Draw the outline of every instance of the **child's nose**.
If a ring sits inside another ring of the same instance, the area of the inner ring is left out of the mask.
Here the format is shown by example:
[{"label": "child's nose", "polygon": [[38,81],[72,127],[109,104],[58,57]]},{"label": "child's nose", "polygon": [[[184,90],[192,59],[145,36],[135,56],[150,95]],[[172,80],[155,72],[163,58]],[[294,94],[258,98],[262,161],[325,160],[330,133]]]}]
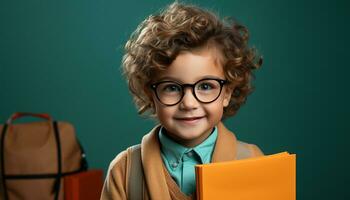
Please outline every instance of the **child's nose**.
[{"label": "child's nose", "polygon": [[184,94],[183,98],[180,103],[180,108],[183,109],[194,109],[198,107],[199,103],[197,99],[195,97],[193,93],[191,88],[187,88],[184,90]]}]

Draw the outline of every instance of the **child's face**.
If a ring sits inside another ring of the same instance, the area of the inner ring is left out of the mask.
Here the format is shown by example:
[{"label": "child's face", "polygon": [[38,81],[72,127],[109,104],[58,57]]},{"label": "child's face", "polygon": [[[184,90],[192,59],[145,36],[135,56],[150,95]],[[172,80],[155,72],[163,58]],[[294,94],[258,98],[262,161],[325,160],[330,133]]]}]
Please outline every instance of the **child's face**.
[{"label": "child's face", "polygon": [[[223,114],[223,108],[229,104],[231,93],[227,85],[223,85],[221,91],[218,95],[217,99],[210,103],[205,103],[199,102],[200,98],[205,99],[206,92],[213,87],[204,82],[204,84],[200,83],[196,90],[197,99],[193,94],[191,87],[186,87],[182,90],[184,94],[182,99],[175,105],[168,106],[161,103],[154,91],[152,96],[155,106],[156,114],[160,122],[167,131],[169,136],[179,143],[189,147],[195,146],[199,144],[207,138],[211,132],[214,126],[216,126],[221,119]],[[192,52],[189,51],[180,53],[168,68],[164,71],[157,72],[154,83],[165,81],[173,81],[180,84],[193,84],[204,78],[211,78],[225,80],[223,68],[221,63],[218,58],[218,51],[206,48]],[[168,92],[178,92],[180,87],[165,86],[168,87],[162,90]],[[171,95],[175,93],[168,93]]]}]

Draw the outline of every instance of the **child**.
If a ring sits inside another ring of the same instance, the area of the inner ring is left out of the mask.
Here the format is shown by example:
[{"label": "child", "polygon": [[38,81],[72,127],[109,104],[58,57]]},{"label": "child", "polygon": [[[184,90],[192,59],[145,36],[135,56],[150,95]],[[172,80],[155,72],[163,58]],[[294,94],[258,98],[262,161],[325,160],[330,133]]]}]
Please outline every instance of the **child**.
[{"label": "child", "polygon": [[[263,155],[257,146],[238,141],[233,133],[226,129],[221,121],[224,117],[233,116],[244,102],[252,89],[250,85],[253,70],[261,65],[262,59],[258,57],[253,49],[247,46],[248,36],[247,30],[244,26],[235,24],[231,26],[221,21],[213,14],[194,6],[185,5],[175,2],[160,14],[151,16],[142,22],[126,44],[126,53],[123,59],[124,72],[140,114],[147,112],[158,120],[160,124],[143,137],[140,147],[129,148],[118,155],[111,163],[102,192],[101,199],[105,200],[110,199],[120,200],[133,198],[138,199],[166,200],[175,199],[179,200],[194,199],[196,190],[194,165],[199,164],[226,161]],[[139,189],[129,182],[136,179],[139,184]],[[139,163],[140,169],[136,170]]]}]

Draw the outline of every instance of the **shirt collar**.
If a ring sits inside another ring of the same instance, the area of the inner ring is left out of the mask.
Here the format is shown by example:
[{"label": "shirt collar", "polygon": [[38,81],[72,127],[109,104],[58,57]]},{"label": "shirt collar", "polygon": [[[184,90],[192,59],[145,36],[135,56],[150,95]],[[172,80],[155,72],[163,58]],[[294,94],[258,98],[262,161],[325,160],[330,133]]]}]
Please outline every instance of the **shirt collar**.
[{"label": "shirt collar", "polygon": [[188,152],[192,150],[200,157],[201,161],[202,164],[209,163],[210,163],[212,154],[214,148],[218,133],[217,132],[217,127],[214,127],[214,129],[208,138],[206,139],[200,144],[192,148],[189,148],[181,145],[170,138],[164,133],[165,131],[163,127],[161,127],[158,134],[159,135],[159,139],[161,146],[161,151],[162,153],[168,161],[173,160],[179,161],[181,160],[183,155]]}]

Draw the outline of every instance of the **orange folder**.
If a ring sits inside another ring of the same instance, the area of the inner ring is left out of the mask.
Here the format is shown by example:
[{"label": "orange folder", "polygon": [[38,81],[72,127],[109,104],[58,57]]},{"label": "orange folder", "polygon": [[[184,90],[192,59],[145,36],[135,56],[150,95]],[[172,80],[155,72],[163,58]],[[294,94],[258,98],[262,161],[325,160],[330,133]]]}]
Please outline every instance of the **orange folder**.
[{"label": "orange folder", "polygon": [[296,155],[285,152],[276,154],[246,159],[226,162],[205,164],[201,165],[196,165],[197,197],[198,200],[216,200],[220,199],[245,200],[296,200]]}]

